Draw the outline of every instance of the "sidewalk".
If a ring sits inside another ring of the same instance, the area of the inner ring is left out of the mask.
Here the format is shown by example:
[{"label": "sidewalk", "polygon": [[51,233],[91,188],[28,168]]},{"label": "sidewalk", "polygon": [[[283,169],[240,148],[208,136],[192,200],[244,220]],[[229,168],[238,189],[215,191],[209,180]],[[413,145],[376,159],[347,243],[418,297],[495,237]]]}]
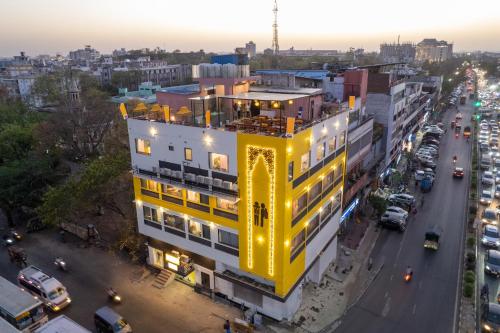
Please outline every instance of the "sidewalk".
[{"label": "sidewalk", "polygon": [[[378,270],[378,266],[368,270],[369,256],[377,240],[379,233],[374,222],[366,217],[354,223],[348,235],[338,245],[337,260],[327,270],[320,284],[307,283],[304,287],[302,305],[293,318],[293,323],[296,328],[294,332],[321,332],[334,326],[336,322],[346,311],[351,305],[355,303],[364,292]],[[285,332],[281,330],[274,330],[278,332]]]}]

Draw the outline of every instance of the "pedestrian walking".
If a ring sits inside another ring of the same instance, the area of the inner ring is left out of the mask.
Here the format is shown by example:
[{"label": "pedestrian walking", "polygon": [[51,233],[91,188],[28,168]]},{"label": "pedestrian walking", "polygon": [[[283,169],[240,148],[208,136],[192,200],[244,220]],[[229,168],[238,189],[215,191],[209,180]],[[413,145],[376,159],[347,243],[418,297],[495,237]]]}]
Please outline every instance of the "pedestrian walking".
[{"label": "pedestrian walking", "polygon": [[423,207],[424,205],[424,197],[422,197],[421,200],[420,207]]},{"label": "pedestrian walking", "polygon": [[227,333],[231,333],[231,326],[229,320],[226,320],[226,321],[223,327],[224,328],[224,332]]}]

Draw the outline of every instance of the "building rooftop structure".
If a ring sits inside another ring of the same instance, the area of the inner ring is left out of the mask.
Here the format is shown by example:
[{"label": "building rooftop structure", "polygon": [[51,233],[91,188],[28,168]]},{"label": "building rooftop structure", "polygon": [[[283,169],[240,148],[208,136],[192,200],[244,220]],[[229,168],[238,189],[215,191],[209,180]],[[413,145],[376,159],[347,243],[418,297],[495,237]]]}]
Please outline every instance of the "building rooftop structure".
[{"label": "building rooftop structure", "polygon": [[321,80],[325,78],[326,78],[330,71],[326,70],[283,70],[273,69],[269,69],[267,70],[257,70],[256,73],[258,75],[266,74],[269,75],[273,75],[286,74],[293,75],[296,77]]},{"label": "building rooftop structure", "polygon": [[155,85],[151,82],[144,82],[139,85],[139,89],[136,91],[130,91],[126,88],[119,88],[119,96],[113,96],[110,100],[114,103],[127,103],[132,101],[136,101],[141,102],[147,104],[153,104],[157,102],[156,95],[156,91],[161,89],[161,85]]},{"label": "building rooftop structure", "polygon": [[199,92],[200,90],[200,85],[198,84],[190,84],[188,85],[184,85],[168,87],[159,89],[160,92],[165,92],[177,94],[183,94],[187,95]]}]

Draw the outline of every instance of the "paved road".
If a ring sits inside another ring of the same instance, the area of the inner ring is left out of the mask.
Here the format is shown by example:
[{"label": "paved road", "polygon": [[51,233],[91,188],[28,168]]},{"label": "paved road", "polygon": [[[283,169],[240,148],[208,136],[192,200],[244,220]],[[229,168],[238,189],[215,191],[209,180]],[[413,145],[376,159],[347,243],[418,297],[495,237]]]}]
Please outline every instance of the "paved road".
[{"label": "paved road", "polygon": [[[80,248],[80,242],[70,241],[64,244],[60,242],[55,232],[46,231],[36,234],[29,234],[19,245],[26,249],[28,256],[28,264],[34,264],[63,283],[67,288],[73,301],[71,305],[61,312],[89,329],[93,329],[93,313],[100,307],[106,305],[112,306],[130,322],[135,332],[142,333],[186,332],[221,332],[225,319],[232,319],[240,315],[240,311],[232,306],[214,303],[210,298],[195,293],[192,288],[175,281],[162,290],[157,289],[151,286],[153,275],[141,280],[141,267],[129,263],[116,255],[94,248]],[[9,262],[6,250],[0,247],[0,275],[15,283],[19,268]],[[108,286],[113,286],[123,296],[124,302],[118,306],[109,304],[105,291]],[[68,263],[70,271],[66,273],[58,270],[53,263],[55,256],[62,256]]]},{"label": "paved road", "polygon": [[[466,180],[457,180],[452,178],[452,159],[455,154],[458,158],[457,166],[465,166],[466,173],[470,172],[470,144],[461,136],[457,139],[449,128],[447,133],[442,137],[435,185],[431,192],[424,195],[425,204],[411,220],[405,234],[385,230],[379,238],[373,253],[375,260],[382,260],[386,263],[380,274],[360,301],[346,314],[336,332],[382,332],[386,333],[397,332],[452,332],[454,328],[459,265],[463,234],[466,204],[467,184]],[[424,234],[427,228],[435,223],[444,229],[441,245],[436,253],[423,249]],[[414,277],[410,283],[403,282],[402,276],[408,264],[414,269]],[[463,127],[470,123],[471,106],[459,107],[464,115]],[[453,110],[448,110],[444,117],[444,124],[448,126],[457,113]]]}]

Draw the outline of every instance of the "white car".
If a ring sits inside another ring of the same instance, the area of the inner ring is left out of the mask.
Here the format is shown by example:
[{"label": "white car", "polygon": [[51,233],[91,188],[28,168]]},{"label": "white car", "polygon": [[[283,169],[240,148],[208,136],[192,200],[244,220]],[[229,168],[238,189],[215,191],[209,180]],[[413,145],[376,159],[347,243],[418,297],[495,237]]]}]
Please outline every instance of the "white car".
[{"label": "white car", "polygon": [[494,194],[495,198],[500,198],[500,184],[498,186],[497,184],[495,188],[495,192]]},{"label": "white car", "polygon": [[399,193],[401,194],[393,194],[389,196],[388,200],[392,202],[397,202],[409,205],[411,205],[415,203],[415,198],[411,195],[403,193]]},{"label": "white car", "polygon": [[495,181],[495,180],[493,176],[492,172],[488,171],[485,171],[482,176],[482,177],[481,183],[484,185],[493,185]]},{"label": "white car", "polygon": [[484,246],[498,248],[500,245],[500,236],[499,231],[497,226],[487,224],[487,225],[484,226],[482,235],[481,240],[481,242]]},{"label": "white car", "polygon": [[487,190],[483,190],[481,194],[480,201],[481,204],[489,206],[492,203],[493,199],[493,195],[491,191]]},{"label": "white car", "polygon": [[497,171],[495,175],[495,183],[499,183],[500,185],[500,171]]},{"label": "white car", "polygon": [[425,173],[425,172],[421,170],[417,170],[415,173],[414,177],[416,181],[420,181],[424,179]]},{"label": "white car", "polygon": [[404,209],[397,206],[389,206],[388,208],[387,206],[385,213],[397,214],[402,216],[405,218],[409,217],[408,216],[408,212]]}]

